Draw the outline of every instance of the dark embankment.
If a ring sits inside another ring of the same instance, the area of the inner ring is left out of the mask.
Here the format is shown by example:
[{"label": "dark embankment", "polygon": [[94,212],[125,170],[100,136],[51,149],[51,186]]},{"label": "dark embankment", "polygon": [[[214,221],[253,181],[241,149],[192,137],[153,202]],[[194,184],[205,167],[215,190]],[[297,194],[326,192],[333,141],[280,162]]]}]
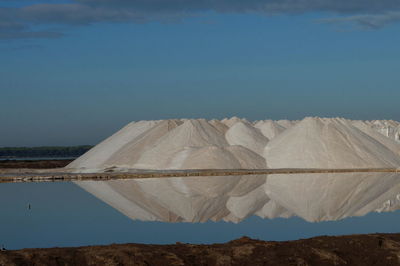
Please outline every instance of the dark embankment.
[{"label": "dark embankment", "polygon": [[69,164],[72,160],[71,159],[65,160],[66,159],[61,159],[59,160],[1,160],[0,163],[0,169],[6,169],[4,168],[13,169],[27,168],[34,169],[42,169],[59,168],[64,167]]},{"label": "dark embankment", "polygon": [[0,158],[16,158],[39,157],[78,157],[93,147],[89,145],[83,145],[79,146],[53,146],[31,147],[0,147]]},{"label": "dark embankment", "polygon": [[400,265],[400,234],[370,234],[368,235],[355,235],[331,237],[324,236],[301,240],[284,242],[265,242],[244,237],[224,244],[198,245],[179,243],[172,245],[118,244],[105,246],[95,246],[72,248],[28,249],[0,252],[0,265]]}]

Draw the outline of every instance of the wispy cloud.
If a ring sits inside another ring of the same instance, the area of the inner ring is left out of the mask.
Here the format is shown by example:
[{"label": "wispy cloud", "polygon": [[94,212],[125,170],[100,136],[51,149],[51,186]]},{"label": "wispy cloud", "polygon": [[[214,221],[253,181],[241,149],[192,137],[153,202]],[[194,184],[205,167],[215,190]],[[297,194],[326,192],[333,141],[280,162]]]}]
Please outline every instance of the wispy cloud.
[{"label": "wispy cloud", "polygon": [[368,28],[377,29],[389,24],[399,22],[400,0],[271,0],[80,0],[58,1],[54,0],[32,1],[27,0],[19,2],[24,4],[17,7],[6,7],[0,8],[0,39],[33,38],[57,38],[63,35],[59,32],[35,30],[36,26],[70,25],[74,26],[87,25],[103,22],[117,23],[121,22],[140,23],[151,21],[166,21],[177,20],[204,12],[209,11],[220,13],[256,13],[268,15],[287,14],[300,14],[314,12],[323,12],[331,14],[336,14],[340,17],[323,19],[323,23],[356,24]]},{"label": "wispy cloud", "polygon": [[[2,20],[0,20],[0,40],[9,39],[25,39],[48,38],[58,38],[64,35],[59,32],[40,30],[32,30],[28,23],[24,23],[23,21],[14,20],[10,19],[4,19],[4,15]],[[1,16],[1,11],[0,14]]]},{"label": "wispy cloud", "polygon": [[389,24],[400,22],[400,11],[396,12],[386,12],[382,14],[358,15],[349,16],[343,17],[329,18],[319,20],[325,23],[329,23],[338,24],[347,27],[348,25],[353,26],[369,29],[379,29]]}]

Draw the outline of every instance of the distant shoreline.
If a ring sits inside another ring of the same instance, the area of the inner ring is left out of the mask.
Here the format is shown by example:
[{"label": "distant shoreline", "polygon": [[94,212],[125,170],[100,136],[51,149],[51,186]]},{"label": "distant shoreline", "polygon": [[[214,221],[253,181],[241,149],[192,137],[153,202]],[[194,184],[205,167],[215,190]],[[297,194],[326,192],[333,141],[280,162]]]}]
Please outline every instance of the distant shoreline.
[{"label": "distant shoreline", "polygon": [[1,174],[1,169],[22,169],[26,168],[31,169],[45,169],[60,168],[64,167],[74,160],[72,159],[74,158],[59,158],[33,159],[35,158],[23,159],[14,158],[12,159],[0,159],[0,172]]},{"label": "distant shoreline", "polygon": [[80,145],[78,146],[50,146],[28,147],[0,147],[0,160],[8,159],[31,158],[54,158],[79,157],[94,146],[88,145]]}]

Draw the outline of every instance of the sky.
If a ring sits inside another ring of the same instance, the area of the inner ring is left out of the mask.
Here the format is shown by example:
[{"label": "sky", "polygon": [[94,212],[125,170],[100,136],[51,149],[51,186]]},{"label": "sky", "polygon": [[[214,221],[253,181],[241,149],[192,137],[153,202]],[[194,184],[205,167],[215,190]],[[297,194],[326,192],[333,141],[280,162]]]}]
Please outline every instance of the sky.
[{"label": "sky", "polygon": [[110,135],[130,121],[176,118],[205,118],[244,117],[250,120],[267,119],[300,119],[307,116],[342,117],[353,119],[400,119],[399,98],[400,70],[400,2],[396,0],[212,0],[42,0],[0,0],[0,146],[27,146],[95,144]]}]

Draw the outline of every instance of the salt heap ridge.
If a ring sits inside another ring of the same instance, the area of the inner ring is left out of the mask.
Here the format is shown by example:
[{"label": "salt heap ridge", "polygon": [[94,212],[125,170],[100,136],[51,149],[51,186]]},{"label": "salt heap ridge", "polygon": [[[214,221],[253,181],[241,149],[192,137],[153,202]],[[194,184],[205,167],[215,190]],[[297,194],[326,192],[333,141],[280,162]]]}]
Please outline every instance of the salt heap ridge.
[{"label": "salt heap ridge", "polygon": [[183,169],[253,169],[276,168],[395,168],[400,166],[400,123],[392,120],[379,120],[369,121],[351,120],[340,118],[329,118],[307,117],[300,121],[278,120],[279,121],[265,120],[251,122],[245,119],[234,117],[229,119],[217,120],[193,119],[179,119],[132,122],[99,144],[67,166],[78,172],[100,172],[105,171],[111,167],[122,169],[145,169],[160,170]]}]

